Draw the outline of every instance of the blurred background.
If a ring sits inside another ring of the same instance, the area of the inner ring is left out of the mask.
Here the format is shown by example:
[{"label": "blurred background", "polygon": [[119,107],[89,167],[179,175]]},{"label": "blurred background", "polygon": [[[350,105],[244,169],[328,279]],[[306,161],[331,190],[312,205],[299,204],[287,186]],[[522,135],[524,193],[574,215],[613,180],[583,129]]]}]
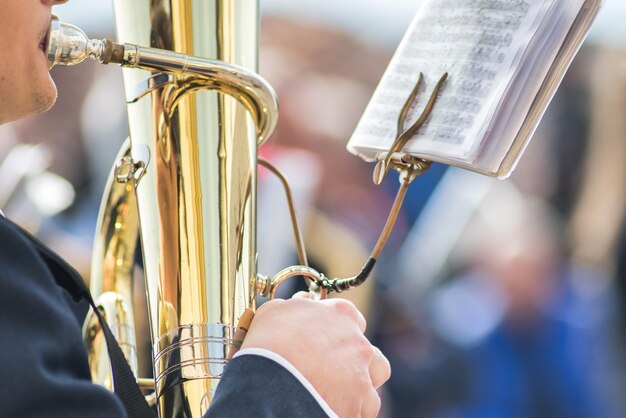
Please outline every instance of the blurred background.
[{"label": "blurred background", "polygon": [[[369,336],[390,359],[394,375],[381,391],[383,399],[381,417],[546,418],[626,416],[626,223],[626,28],[626,3],[608,0],[592,32],[569,71],[514,175],[504,182],[436,164],[413,184],[387,249],[367,285],[348,295],[367,316]],[[282,105],[278,133],[259,153],[284,170],[292,183],[311,263],[332,277],[354,275],[361,267],[379,235],[399,184],[393,174],[378,188],[371,183],[372,166],[345,151],[345,145],[420,1],[394,0],[355,0],[303,2],[266,0],[262,2],[260,72],[276,88]],[[88,277],[92,239],[100,197],[116,152],[128,132],[120,68],[88,64],[52,70],[59,89],[59,102],[50,112],[0,127],[0,207],[11,218],[36,233]],[[259,176],[259,272],[269,275],[297,261],[280,187],[262,170]],[[112,4],[108,1],[85,2],[77,1],[55,8],[61,19],[76,24],[94,37],[114,36]]]}]

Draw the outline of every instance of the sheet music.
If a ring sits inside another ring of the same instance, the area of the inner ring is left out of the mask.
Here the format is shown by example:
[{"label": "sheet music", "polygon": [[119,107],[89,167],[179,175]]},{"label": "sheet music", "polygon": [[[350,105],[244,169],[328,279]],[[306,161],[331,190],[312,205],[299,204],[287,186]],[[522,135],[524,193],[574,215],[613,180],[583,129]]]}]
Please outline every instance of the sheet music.
[{"label": "sheet music", "polygon": [[447,71],[450,76],[429,120],[404,149],[416,154],[435,150],[439,153],[458,156],[477,151],[489,120],[493,115],[504,90],[509,82],[529,42],[544,18],[548,17],[553,1],[547,0],[425,0],[387,69],[348,145],[353,152],[362,150],[387,151],[396,137],[396,123],[400,110],[416,83],[420,72],[424,73],[426,85],[420,92],[407,121],[407,126],[417,118],[440,76]]}]

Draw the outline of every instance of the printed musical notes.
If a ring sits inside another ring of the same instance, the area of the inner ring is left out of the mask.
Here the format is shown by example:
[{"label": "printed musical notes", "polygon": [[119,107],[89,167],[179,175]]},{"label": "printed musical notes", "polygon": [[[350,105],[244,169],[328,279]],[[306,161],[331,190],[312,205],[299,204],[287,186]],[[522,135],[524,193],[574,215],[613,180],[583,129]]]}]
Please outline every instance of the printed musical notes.
[{"label": "printed musical notes", "polygon": [[[478,171],[500,175],[500,166],[514,141],[520,153],[537,123],[540,115],[547,104],[547,99],[534,104],[537,95],[551,95],[558,82],[543,87],[544,79],[562,76],[583,36],[566,37],[573,26],[580,33],[586,33],[601,4],[601,0],[423,0],[419,10],[390,63],[348,145],[350,151],[372,161],[378,152],[385,152],[393,142],[399,113],[422,72],[425,77],[425,86],[408,113],[406,123],[411,125],[424,108],[428,95],[441,75],[447,71],[449,78],[428,121],[407,144],[404,149],[416,156],[467,167]],[[478,158],[485,158],[484,166],[476,167]],[[576,27],[579,15],[588,18]],[[532,119],[526,118],[529,113],[535,114]],[[496,134],[504,138],[490,138]]]}]

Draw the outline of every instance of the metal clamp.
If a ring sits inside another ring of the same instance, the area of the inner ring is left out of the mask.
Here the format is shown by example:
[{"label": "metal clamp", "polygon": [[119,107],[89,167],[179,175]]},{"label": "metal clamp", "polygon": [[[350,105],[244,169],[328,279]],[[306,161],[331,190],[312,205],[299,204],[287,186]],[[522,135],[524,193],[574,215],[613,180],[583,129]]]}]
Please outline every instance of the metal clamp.
[{"label": "metal clamp", "polygon": [[430,167],[430,162],[401,152],[406,144],[426,122],[432,111],[446,80],[448,77],[448,73],[444,73],[437,83],[424,109],[415,122],[405,130],[404,127],[410,109],[417,97],[419,91],[424,82],[424,78],[423,73],[420,73],[418,81],[402,108],[397,121],[396,138],[389,151],[378,155],[378,162],[375,167],[373,175],[373,180],[376,185],[380,185],[391,167],[401,171],[410,166],[411,171],[417,176],[421,174]]}]

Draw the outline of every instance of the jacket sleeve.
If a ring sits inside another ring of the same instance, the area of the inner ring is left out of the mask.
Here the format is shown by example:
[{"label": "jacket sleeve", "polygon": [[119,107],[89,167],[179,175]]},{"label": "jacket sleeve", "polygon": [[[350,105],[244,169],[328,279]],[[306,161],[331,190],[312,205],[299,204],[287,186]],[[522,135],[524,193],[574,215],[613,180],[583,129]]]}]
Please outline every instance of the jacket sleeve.
[{"label": "jacket sleeve", "polygon": [[0,223],[0,374],[2,381],[0,388],[0,415],[10,417],[47,417],[102,417],[113,418],[126,416],[121,404],[115,396],[104,388],[91,383],[86,354],[83,343],[79,324],[51,273],[30,242],[7,221],[3,219]]},{"label": "jacket sleeve", "polygon": [[[0,416],[14,417],[79,418],[105,418],[127,417],[122,405],[114,394],[91,382],[86,353],[83,343],[80,325],[67,301],[64,291],[56,282],[50,270],[33,245],[14,225],[0,216],[0,380]],[[249,416],[264,418],[293,417],[322,418],[327,416],[318,402],[302,383],[288,370],[273,360],[255,355],[245,355],[231,360],[226,368],[212,404],[206,416],[212,418],[244,417]]]},{"label": "jacket sleeve", "polygon": [[214,397],[213,402],[204,418],[238,418],[252,416],[262,418],[328,418],[326,414],[312,395],[291,372],[274,361],[264,357],[253,355],[247,355],[234,358],[227,365]]}]

